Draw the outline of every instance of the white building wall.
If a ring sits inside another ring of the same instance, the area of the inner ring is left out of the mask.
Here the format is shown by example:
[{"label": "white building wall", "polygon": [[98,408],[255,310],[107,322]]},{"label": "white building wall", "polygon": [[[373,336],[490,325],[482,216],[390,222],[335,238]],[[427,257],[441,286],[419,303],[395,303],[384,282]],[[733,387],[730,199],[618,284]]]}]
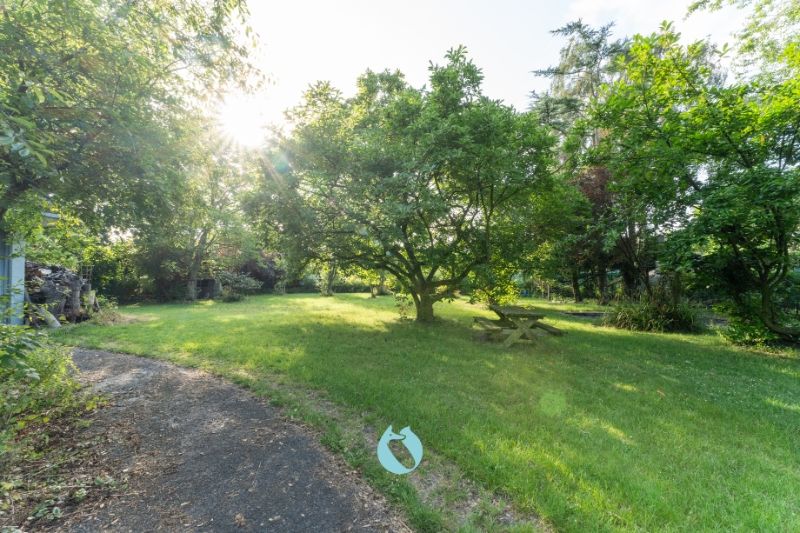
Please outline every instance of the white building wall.
[{"label": "white building wall", "polygon": [[[0,231],[0,308],[4,322],[14,324],[23,324],[25,259],[22,255],[22,249],[19,243],[8,242],[7,236]],[[10,315],[6,315],[6,310],[10,308]]]}]

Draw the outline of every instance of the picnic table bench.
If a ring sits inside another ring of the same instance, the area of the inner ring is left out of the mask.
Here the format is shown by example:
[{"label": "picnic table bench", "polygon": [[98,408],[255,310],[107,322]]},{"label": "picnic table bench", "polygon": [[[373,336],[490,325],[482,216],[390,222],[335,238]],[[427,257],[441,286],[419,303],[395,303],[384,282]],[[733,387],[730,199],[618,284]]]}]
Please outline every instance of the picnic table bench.
[{"label": "picnic table bench", "polygon": [[498,315],[499,319],[494,320],[483,317],[474,317],[474,322],[485,330],[491,339],[503,340],[503,346],[508,347],[518,342],[528,342],[533,341],[536,335],[535,330],[540,329],[552,335],[563,335],[562,331],[554,327],[540,322],[544,315],[532,309],[519,306],[507,306],[491,305],[490,309]]}]

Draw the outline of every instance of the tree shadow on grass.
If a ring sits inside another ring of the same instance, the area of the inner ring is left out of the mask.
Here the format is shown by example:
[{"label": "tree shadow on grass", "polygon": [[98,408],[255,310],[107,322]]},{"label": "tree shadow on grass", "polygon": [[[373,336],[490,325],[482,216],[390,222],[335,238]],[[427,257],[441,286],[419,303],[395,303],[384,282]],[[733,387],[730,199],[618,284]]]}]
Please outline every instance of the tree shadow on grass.
[{"label": "tree shadow on grass", "polygon": [[[547,338],[535,345],[510,350],[474,341],[462,321],[443,321],[433,327],[400,322],[384,324],[381,330],[365,330],[345,324],[317,326],[318,340],[293,338],[292,327],[283,332],[287,341],[301,344],[304,355],[286,370],[330,394],[336,401],[369,408],[388,423],[414,425],[433,447],[461,464],[469,473],[493,488],[510,492],[525,509],[543,512],[560,523],[578,522],[588,527],[662,527],[667,524],[689,526],[685,517],[699,513],[700,502],[711,509],[697,524],[727,523],[736,526],[736,508],[774,514],[783,504],[779,502],[768,511],[740,477],[777,489],[781,473],[800,471],[787,446],[793,410],[763,409],[766,396],[786,402],[797,401],[798,379],[773,368],[797,368],[796,361],[765,360],[684,337],[638,339],[599,328],[592,330],[577,328],[561,338]],[[745,501],[729,498],[728,493],[739,489]],[[718,466],[720,460],[737,466],[728,472]]]},{"label": "tree shadow on grass", "polygon": [[325,393],[333,401],[370,413],[377,425],[411,426],[427,446],[456,461],[467,474],[494,489],[508,493],[523,510],[539,512],[563,529],[638,529],[739,527],[747,517],[764,517],[765,526],[789,524],[790,495],[800,491],[800,467],[795,439],[799,413],[779,406],[800,404],[800,361],[766,358],[727,348],[708,336],[680,336],[645,334],[595,327],[580,319],[549,315],[548,322],[566,331],[565,337],[541,337],[532,345],[510,348],[474,341],[469,315],[486,312],[468,306],[457,307],[434,325],[424,326],[399,319],[388,302],[341,296],[331,299],[277,297],[185,314],[175,309],[147,329],[135,324],[119,328],[117,337],[134,351],[163,354],[180,362],[209,367],[230,375],[245,371],[256,379],[270,380],[277,373]]}]

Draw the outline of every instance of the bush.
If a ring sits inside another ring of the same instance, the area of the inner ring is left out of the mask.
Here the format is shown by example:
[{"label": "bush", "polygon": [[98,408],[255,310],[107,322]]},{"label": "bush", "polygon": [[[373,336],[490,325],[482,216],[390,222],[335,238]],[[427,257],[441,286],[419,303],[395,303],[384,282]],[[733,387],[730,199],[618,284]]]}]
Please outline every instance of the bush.
[{"label": "bush", "polygon": [[224,287],[221,292],[219,297],[221,301],[228,303],[236,302],[241,301],[245,298],[245,295],[231,290]]},{"label": "bush", "polygon": [[98,295],[97,299],[100,311],[95,313],[92,317],[92,322],[102,325],[111,325],[125,322],[125,319],[118,309],[118,305],[115,299]]},{"label": "bush", "polygon": [[413,308],[414,310],[414,304],[412,298],[407,293],[399,292],[394,292],[395,305],[400,315],[401,320],[411,320],[410,315]]},{"label": "bush", "polygon": [[643,295],[639,301],[619,304],[604,318],[604,324],[623,329],[659,332],[698,332],[703,329],[697,309],[684,300],[673,303],[663,288],[658,287],[653,290],[652,296]]},{"label": "bush", "polygon": [[221,272],[218,277],[222,286],[221,300],[225,302],[233,302],[242,300],[248,294],[254,293],[262,287],[263,283],[253,278],[246,274],[225,272]]},{"label": "bush", "polygon": [[[728,316],[728,325],[720,329],[721,335],[728,341],[736,345],[756,347],[760,349],[779,348],[796,344],[789,341],[769,329],[764,323],[760,316],[760,297],[756,294],[743,295],[737,303],[727,302],[714,306],[715,312]],[[781,307],[777,309],[773,319],[789,329],[800,330],[800,321],[796,312],[792,312],[795,304],[791,302],[788,296],[791,293],[787,290],[780,298]]]},{"label": "bush", "polygon": [[0,381],[5,381],[14,378],[36,380],[41,379],[34,367],[30,366],[30,358],[42,345],[43,334],[29,328],[22,328],[0,324]]},{"label": "bush", "polygon": [[73,365],[67,349],[52,343],[45,334],[28,328],[0,324],[0,457],[9,450],[9,444],[17,433],[29,425],[47,421],[58,416],[76,405],[78,401],[76,394],[79,386],[73,376]]},{"label": "bush", "polygon": [[[317,293],[323,290],[323,281],[318,275],[308,274],[296,280],[289,282],[282,280],[277,283],[273,291],[280,294],[311,293]],[[334,284],[334,292],[339,294],[352,293],[371,293],[373,285],[369,281],[358,275],[350,275],[337,278]]]},{"label": "bush", "polygon": [[74,368],[68,350],[51,342],[45,334],[24,327],[0,325],[0,531],[23,531],[13,526],[18,524],[26,530],[47,528],[47,523],[60,517],[64,504],[79,500],[74,487],[80,487],[85,498],[88,484],[75,474],[83,469],[80,465],[91,463],[92,454],[82,441],[78,446],[73,438],[74,429],[86,415],[87,411],[94,409],[101,399],[81,392],[79,384],[74,378]]},{"label": "bush", "polygon": [[312,274],[308,274],[299,279],[288,282],[284,281],[284,293],[292,294],[295,293],[314,293],[320,291],[320,281],[318,276]]},{"label": "bush", "polygon": [[359,279],[351,280],[345,279],[344,281],[338,282],[334,285],[336,293],[371,293],[372,289],[372,285],[365,281]]},{"label": "bush", "polygon": [[764,326],[760,320],[743,316],[732,315],[726,328],[722,330],[722,335],[730,342],[734,344],[746,346],[768,346],[778,343],[780,339],[777,335]]},{"label": "bush", "polygon": [[283,262],[279,254],[265,252],[261,252],[257,258],[252,258],[245,262],[239,269],[241,273],[245,274],[258,281],[262,282],[261,289],[268,290],[275,288],[278,282],[283,279],[286,274],[286,270],[282,267]]}]

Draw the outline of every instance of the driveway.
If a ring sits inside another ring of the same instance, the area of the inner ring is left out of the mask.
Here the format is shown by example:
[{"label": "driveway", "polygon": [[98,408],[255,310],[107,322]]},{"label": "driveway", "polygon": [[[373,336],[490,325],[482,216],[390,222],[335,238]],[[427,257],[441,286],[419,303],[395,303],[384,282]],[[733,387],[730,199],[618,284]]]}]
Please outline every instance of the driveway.
[{"label": "driveway", "polygon": [[109,405],[101,410],[87,431],[105,436],[101,454],[113,468],[112,479],[126,481],[117,496],[86,512],[76,513],[59,527],[72,531],[279,531],[284,532],[410,531],[395,511],[340,459],[322,447],[312,431],[283,417],[280,411],[235,385],[197,370],[187,369],[156,360],[100,351],[76,349],[73,356],[84,380],[109,398]]}]

